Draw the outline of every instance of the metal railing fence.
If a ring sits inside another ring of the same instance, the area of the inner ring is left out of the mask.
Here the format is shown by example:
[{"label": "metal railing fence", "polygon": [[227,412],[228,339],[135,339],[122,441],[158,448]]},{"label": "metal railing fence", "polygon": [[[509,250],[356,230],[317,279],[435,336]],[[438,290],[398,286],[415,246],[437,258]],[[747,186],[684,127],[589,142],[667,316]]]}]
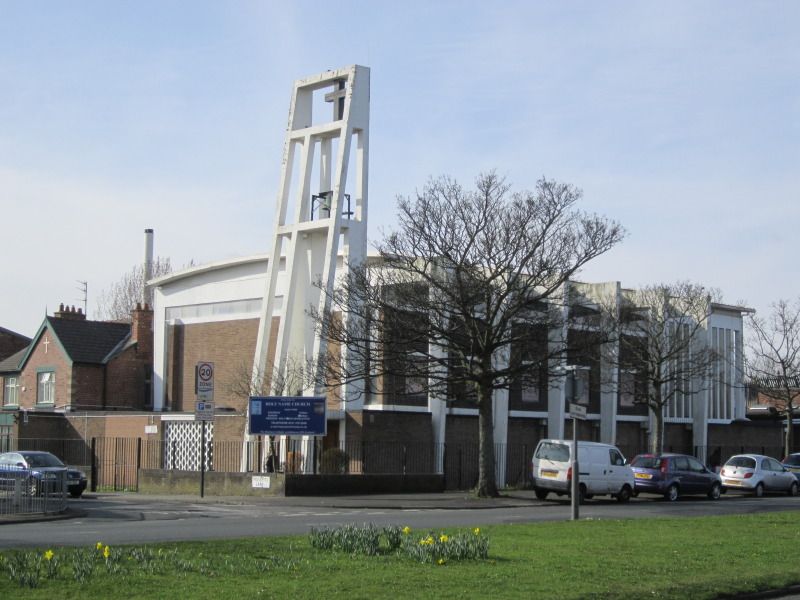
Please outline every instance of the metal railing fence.
[{"label": "metal railing fence", "polygon": [[65,471],[36,474],[25,468],[8,465],[1,465],[0,470],[0,517],[21,514],[46,514],[63,512],[67,506],[67,475]]},{"label": "metal railing fence", "polygon": [[[470,442],[442,444],[362,441],[342,443],[334,447],[325,447],[321,442],[294,440],[268,442],[265,438],[247,442],[234,440],[206,441],[205,455],[207,471],[260,473],[279,472],[295,474],[443,474],[446,489],[472,489],[478,482],[479,444]],[[79,439],[19,439],[0,436],[0,451],[18,450],[45,450],[53,453],[69,465],[83,470],[87,474],[91,491],[137,491],[139,469],[154,469],[196,471],[200,469],[201,443],[153,440],[138,438],[93,438],[87,442]],[[524,487],[531,485],[530,464],[537,440],[526,443],[494,444],[497,481],[504,481],[507,486]],[[705,458],[707,464],[718,467],[734,454],[755,453],[782,458],[783,451],[781,446],[731,444],[702,447],[666,446],[663,451],[689,454]],[[628,459],[649,450],[644,446],[619,444],[619,448]]]}]

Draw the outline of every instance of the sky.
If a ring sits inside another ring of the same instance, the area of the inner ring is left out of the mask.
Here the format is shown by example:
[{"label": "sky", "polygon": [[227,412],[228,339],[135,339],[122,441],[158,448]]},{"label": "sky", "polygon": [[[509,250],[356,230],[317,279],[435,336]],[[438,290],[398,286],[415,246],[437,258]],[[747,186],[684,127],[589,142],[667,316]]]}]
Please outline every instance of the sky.
[{"label": "sky", "polygon": [[269,251],[292,81],[356,63],[371,68],[369,238],[376,241],[392,226],[397,195],[413,195],[431,176],[448,175],[469,186],[479,173],[494,169],[516,190],[533,189],[540,176],[570,183],[584,190],[580,208],[620,222],[629,234],[621,244],[583,269],[580,280],[617,281],[628,287],[687,279],[720,289],[726,303],[744,302],[764,315],[775,300],[800,296],[796,238],[800,225],[800,3],[784,2],[364,2],[171,1],[167,0],[39,2],[0,0],[0,219],[5,259],[0,267],[0,327],[31,336],[60,303],[82,306],[81,280],[88,282],[88,314],[93,318],[98,296],[143,260],[143,229],[155,229],[155,255],[169,258],[175,268]]}]

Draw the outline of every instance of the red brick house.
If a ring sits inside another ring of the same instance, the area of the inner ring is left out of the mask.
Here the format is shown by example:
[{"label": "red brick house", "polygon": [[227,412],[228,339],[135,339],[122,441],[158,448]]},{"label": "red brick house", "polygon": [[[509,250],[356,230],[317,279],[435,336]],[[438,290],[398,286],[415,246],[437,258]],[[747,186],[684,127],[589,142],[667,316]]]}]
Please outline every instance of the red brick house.
[{"label": "red brick house", "polygon": [[26,347],[0,362],[0,380],[3,392],[2,409],[6,411],[64,412],[102,410],[142,410],[150,407],[152,368],[152,309],[138,305],[132,313],[132,323],[89,321],[81,310],[63,306],[51,317],[46,317],[33,339]]}]

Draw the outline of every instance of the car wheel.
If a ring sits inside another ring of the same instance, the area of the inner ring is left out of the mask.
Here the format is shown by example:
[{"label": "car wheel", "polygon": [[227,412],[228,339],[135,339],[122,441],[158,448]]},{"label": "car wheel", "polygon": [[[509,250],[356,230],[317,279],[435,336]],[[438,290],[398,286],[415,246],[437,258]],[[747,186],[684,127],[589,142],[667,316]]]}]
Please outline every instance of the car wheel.
[{"label": "car wheel", "polygon": [[587,492],[587,488],[584,484],[580,484],[579,487],[579,496],[578,500],[579,504],[584,504],[588,496],[586,492]]},{"label": "car wheel", "polygon": [[617,495],[617,500],[622,503],[629,501],[631,496],[631,489],[628,485],[624,485],[623,487]]},{"label": "car wheel", "polygon": [[764,487],[762,483],[758,483],[754,489],[754,496],[759,498],[763,496],[764,492]]},{"label": "car wheel", "polygon": [[713,500],[718,500],[721,495],[721,485],[717,483],[714,483],[711,488],[708,494],[708,497]]},{"label": "car wheel", "polygon": [[545,500],[547,497],[549,492],[546,490],[540,489],[536,488],[538,489],[535,489],[535,495],[538,500]]},{"label": "car wheel", "polygon": [[672,502],[676,501],[679,497],[679,487],[675,484],[671,484],[668,488],[664,496],[666,500]]},{"label": "car wheel", "polygon": [[797,482],[792,482],[788,491],[788,495],[791,496],[796,496],[798,492],[798,486]]},{"label": "car wheel", "polygon": [[78,490],[74,491],[70,491],[69,493],[72,498],[80,498],[83,492],[81,491],[83,490]]}]

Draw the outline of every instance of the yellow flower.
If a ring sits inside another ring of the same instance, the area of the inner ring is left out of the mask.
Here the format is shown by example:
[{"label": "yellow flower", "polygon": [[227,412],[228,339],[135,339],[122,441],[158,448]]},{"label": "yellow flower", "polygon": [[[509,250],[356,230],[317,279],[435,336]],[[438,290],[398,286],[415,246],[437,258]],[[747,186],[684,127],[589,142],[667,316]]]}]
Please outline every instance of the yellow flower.
[{"label": "yellow flower", "polygon": [[443,558],[439,558],[437,562],[438,565],[444,565],[446,562],[447,561]]},{"label": "yellow flower", "polygon": [[52,560],[54,554],[52,550],[48,549],[44,554],[44,558],[48,561]]},{"label": "yellow flower", "polygon": [[473,531],[474,535],[479,535],[480,533],[480,528],[476,527]]},{"label": "yellow flower", "polygon": [[445,543],[449,540],[448,536],[444,534],[442,534],[439,539],[440,542]]},{"label": "yellow flower", "polygon": [[108,559],[110,555],[110,550],[109,546],[105,546],[104,550],[103,551],[103,557],[106,559]]},{"label": "yellow flower", "polygon": [[411,533],[411,529],[409,526],[405,526],[402,530],[403,535],[407,535]]},{"label": "yellow flower", "polygon": [[98,541],[96,544],[96,548],[97,550],[101,550],[103,547],[103,543]]}]

